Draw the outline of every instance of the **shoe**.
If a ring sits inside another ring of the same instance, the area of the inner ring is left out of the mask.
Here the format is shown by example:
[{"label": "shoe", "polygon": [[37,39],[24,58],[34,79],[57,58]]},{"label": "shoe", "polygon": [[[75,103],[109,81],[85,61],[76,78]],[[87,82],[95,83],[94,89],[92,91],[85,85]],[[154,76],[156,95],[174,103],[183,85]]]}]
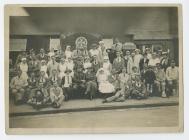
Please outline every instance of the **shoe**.
[{"label": "shoe", "polygon": [[166,92],[162,92],[162,98],[166,98],[167,97],[165,93]]},{"label": "shoe", "polygon": [[107,103],[107,100],[103,100],[102,103]]}]

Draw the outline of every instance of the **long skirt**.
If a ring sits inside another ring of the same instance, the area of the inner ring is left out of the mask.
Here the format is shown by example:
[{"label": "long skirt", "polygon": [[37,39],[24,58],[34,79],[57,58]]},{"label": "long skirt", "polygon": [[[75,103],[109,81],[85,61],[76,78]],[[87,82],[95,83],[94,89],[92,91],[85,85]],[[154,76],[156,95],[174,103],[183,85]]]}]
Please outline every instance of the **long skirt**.
[{"label": "long skirt", "polygon": [[101,93],[106,94],[112,93],[115,92],[115,87],[112,85],[114,84],[112,84],[107,81],[105,82],[103,82],[99,83],[99,88],[98,88]]}]

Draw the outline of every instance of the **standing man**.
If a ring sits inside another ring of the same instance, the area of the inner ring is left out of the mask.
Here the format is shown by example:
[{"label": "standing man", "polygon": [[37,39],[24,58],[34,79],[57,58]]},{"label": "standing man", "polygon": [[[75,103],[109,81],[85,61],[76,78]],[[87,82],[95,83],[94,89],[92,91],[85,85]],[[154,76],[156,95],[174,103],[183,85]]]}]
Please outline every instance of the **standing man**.
[{"label": "standing man", "polygon": [[130,51],[126,51],[126,53],[124,57],[125,65],[127,71],[127,68],[128,62],[131,56],[130,53]]},{"label": "standing man", "polygon": [[48,56],[45,54],[45,50],[42,48],[41,47],[40,52],[37,56],[37,58],[39,61],[43,60],[47,61],[48,60]]},{"label": "standing man", "polygon": [[168,57],[168,53],[167,52],[163,52],[162,55],[162,60],[161,58],[160,63],[165,72],[166,72],[166,70],[168,67],[170,63],[170,61]]},{"label": "standing man", "polygon": [[147,57],[147,54],[145,53],[144,52],[143,57],[140,61],[139,64],[140,72],[142,72],[144,68],[144,65],[148,66],[149,60]]},{"label": "standing man", "polygon": [[135,60],[134,62],[135,53],[133,52],[132,51],[131,56],[128,60],[127,67],[127,72],[128,74],[132,74],[133,73],[133,69],[132,71],[133,67],[135,67]]},{"label": "standing man", "polygon": [[114,72],[119,73],[117,74],[121,73],[122,69],[125,67],[125,63],[123,58],[121,57],[121,53],[119,50],[116,54],[117,57],[116,58],[113,62],[112,68]]}]

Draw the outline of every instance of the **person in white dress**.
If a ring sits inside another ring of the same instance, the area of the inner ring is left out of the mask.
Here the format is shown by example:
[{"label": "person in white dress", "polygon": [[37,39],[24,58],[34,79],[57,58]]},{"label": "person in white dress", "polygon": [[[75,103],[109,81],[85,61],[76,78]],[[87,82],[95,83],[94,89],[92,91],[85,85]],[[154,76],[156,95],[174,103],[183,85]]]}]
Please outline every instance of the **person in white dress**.
[{"label": "person in white dress", "polygon": [[67,47],[66,45],[65,56],[67,60],[69,58],[73,56],[72,55],[71,47],[69,44]]},{"label": "person in white dress", "polygon": [[28,69],[28,65],[26,59],[27,58],[22,58],[21,61],[20,65],[19,63],[19,68],[21,71],[21,78],[27,81],[28,77],[28,73],[27,75]]},{"label": "person in white dress", "polygon": [[67,66],[65,62],[65,58],[61,58],[59,65],[58,66],[59,76],[62,80],[62,76],[63,78],[65,76],[65,72],[67,68]]},{"label": "person in white dress", "polygon": [[65,61],[67,68],[73,71],[74,67],[74,63],[71,57],[69,57],[69,58],[65,60]]},{"label": "person in white dress", "polygon": [[131,75],[133,72],[132,68],[135,67],[136,67],[135,58],[134,60],[135,56],[135,52],[133,52],[132,51],[131,56],[128,60],[127,67],[127,73]]},{"label": "person in white dress", "polygon": [[107,70],[105,70],[102,68],[101,68],[97,71],[96,78],[97,76],[98,88],[99,92],[103,94],[109,94],[115,92],[115,86],[114,88],[113,84],[111,84],[108,80],[108,75],[106,71]]},{"label": "person in white dress", "polygon": [[104,70],[105,69],[108,73],[109,75],[111,73],[112,69],[112,65],[109,60],[109,57],[108,56],[104,56],[103,62],[102,66]]},{"label": "person in white dress", "polygon": [[40,71],[40,72],[43,71],[45,72],[45,77],[48,78],[47,69],[47,65],[45,60],[41,60]]},{"label": "person in white dress", "polygon": [[140,50],[139,49],[135,49],[135,54],[134,59],[135,65],[139,71],[139,64],[140,60],[144,57],[140,54]]}]

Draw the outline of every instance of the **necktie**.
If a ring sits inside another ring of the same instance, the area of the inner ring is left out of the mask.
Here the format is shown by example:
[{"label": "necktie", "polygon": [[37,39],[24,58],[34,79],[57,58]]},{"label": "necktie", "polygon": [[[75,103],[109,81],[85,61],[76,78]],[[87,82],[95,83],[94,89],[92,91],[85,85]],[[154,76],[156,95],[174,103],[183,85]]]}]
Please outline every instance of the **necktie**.
[{"label": "necktie", "polygon": [[67,76],[67,79],[69,85],[69,76]]}]

